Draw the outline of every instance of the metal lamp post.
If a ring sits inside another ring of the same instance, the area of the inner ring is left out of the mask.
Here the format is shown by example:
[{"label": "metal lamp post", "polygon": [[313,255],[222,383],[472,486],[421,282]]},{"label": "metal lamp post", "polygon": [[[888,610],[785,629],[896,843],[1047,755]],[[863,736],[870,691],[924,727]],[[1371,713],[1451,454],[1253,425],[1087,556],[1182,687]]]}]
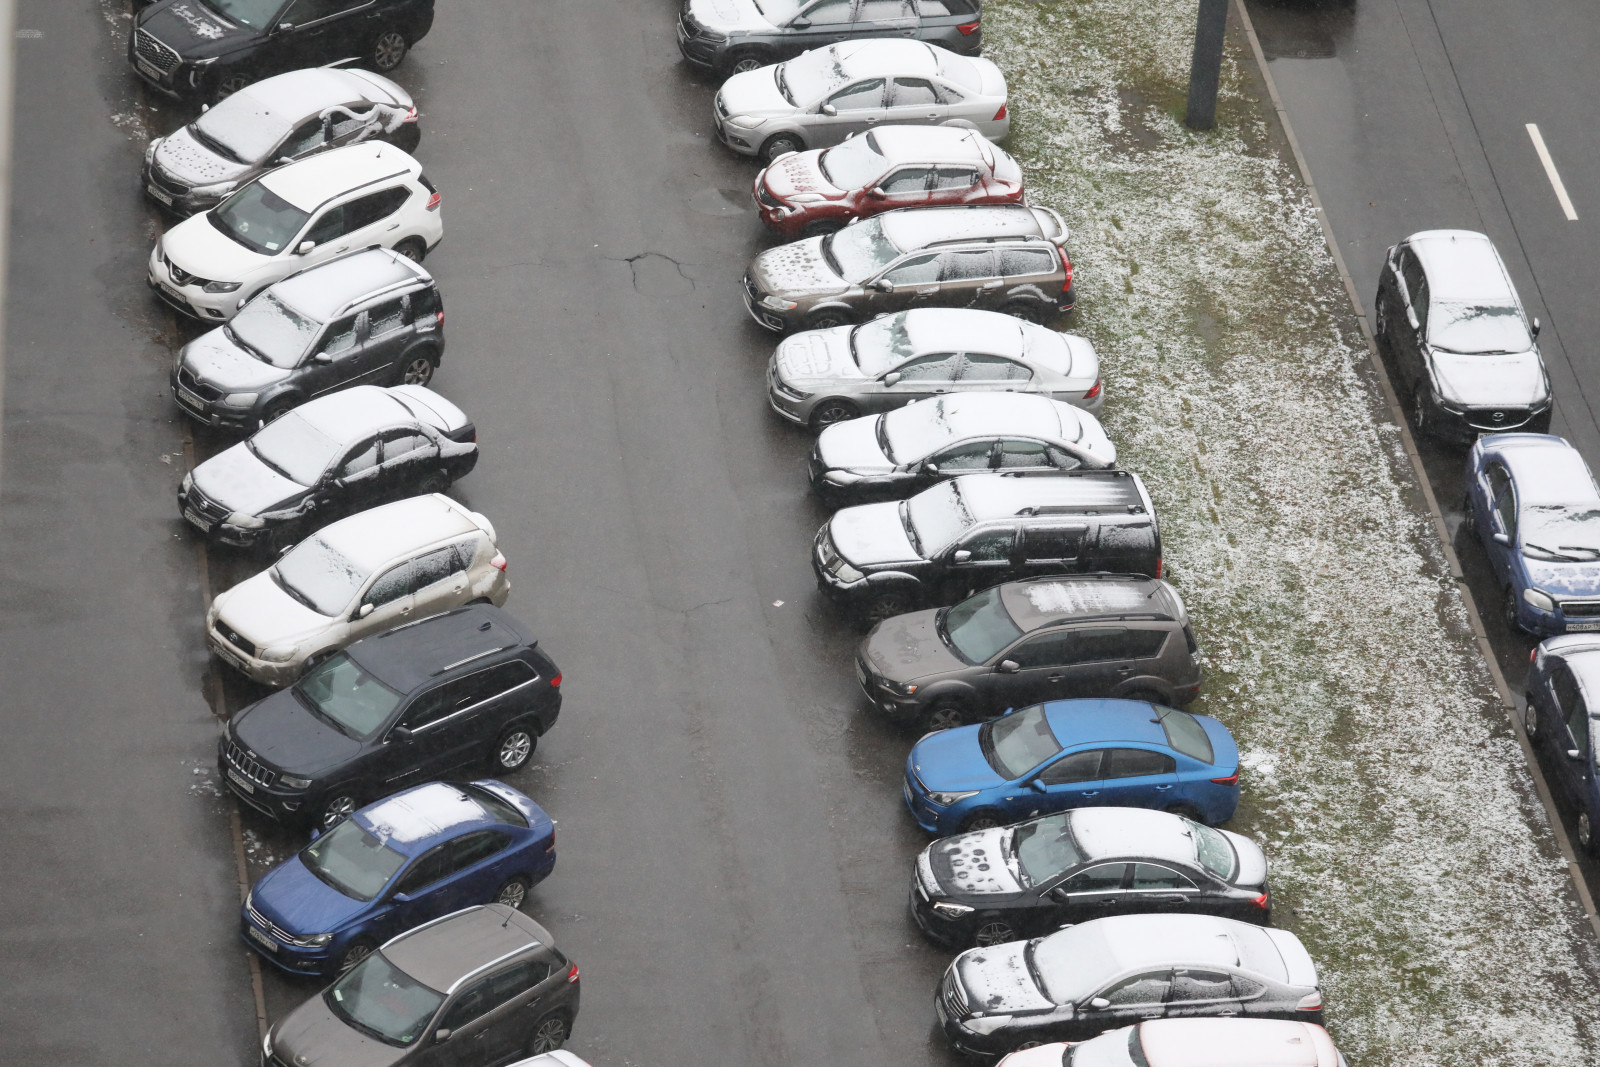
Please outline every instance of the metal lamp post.
[{"label": "metal lamp post", "polygon": [[1197,26],[1184,124],[1193,129],[1204,130],[1214,129],[1225,33],[1228,0],[1199,0]]}]

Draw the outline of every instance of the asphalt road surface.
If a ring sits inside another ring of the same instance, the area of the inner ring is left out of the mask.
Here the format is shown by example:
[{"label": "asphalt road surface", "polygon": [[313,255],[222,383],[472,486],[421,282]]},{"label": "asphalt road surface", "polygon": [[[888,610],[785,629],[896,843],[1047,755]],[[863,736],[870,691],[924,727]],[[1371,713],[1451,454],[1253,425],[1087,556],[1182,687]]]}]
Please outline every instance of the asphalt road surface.
[{"label": "asphalt road surface", "polygon": [[[680,66],[673,38],[675,0],[589,0],[552,4],[477,0],[441,5],[435,29],[396,73],[422,105],[421,159],[444,196],[445,241],[428,261],[446,293],[448,352],[434,384],[477,421],[484,458],[455,494],[495,522],[514,582],[508,609],[535,624],[564,673],[565,712],[526,770],[511,778],[559,820],[559,865],[527,905],[583,968],[583,1007],[570,1048],[600,1064],[947,1063],[930,1002],[947,954],[924,945],[905,914],[910,859],[926,840],[903,811],[898,777],[912,737],[879,724],[859,703],[849,660],[855,631],[818,601],[806,554],[824,514],[805,491],[806,437],[766,410],[762,378],[773,340],[745,317],[738,282],[748,257],[767,243],[748,201],[754,166],[722,151],[709,133],[711,86]],[[144,258],[163,223],[136,183],[144,140],[193,116],[140,90],[120,57],[127,24],[123,0],[21,0],[19,71],[4,462],[0,480],[0,665],[8,737],[0,747],[0,980],[5,987],[0,1064],[251,1063],[259,1027],[250,966],[236,938],[240,859],[252,878],[303,842],[247,814],[238,838],[213,768],[216,718],[256,695],[207,660],[201,632],[205,598],[261,566],[197,547],[172,498],[186,464],[228,443],[187,429],[166,392],[171,355],[195,330],[179,325],[144,290]],[[268,971],[260,984],[272,1020],[316,990]]]}]

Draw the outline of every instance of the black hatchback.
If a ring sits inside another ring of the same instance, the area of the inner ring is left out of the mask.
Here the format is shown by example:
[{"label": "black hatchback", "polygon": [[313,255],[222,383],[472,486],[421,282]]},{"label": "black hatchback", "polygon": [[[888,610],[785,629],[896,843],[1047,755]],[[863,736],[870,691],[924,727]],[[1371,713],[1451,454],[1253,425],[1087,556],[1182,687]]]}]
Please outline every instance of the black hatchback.
[{"label": "black hatchback", "polygon": [[134,0],[137,13],[128,46],[128,62],[143,80],[168,96],[220,99],[256,80],[290,70],[353,58],[383,74],[395,69],[415,42],[431,30],[435,0]]},{"label": "black hatchback", "polygon": [[475,603],[358,641],[308,672],[294,685],[242,709],[230,719],[218,743],[218,765],[225,783],[242,802],[272,818],[330,827],[362,805],[397,791],[471,766],[488,765],[498,776],[522,767],[560,714],[562,675],[525,626],[494,606]]}]

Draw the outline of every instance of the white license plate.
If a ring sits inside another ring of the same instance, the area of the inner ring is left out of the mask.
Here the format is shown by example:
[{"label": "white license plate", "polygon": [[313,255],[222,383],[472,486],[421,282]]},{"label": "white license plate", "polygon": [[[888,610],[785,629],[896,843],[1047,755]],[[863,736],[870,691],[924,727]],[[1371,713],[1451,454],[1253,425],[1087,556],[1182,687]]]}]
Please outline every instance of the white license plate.
[{"label": "white license plate", "polygon": [[255,786],[242,776],[230,768],[226,773],[229,779],[247,793],[253,794],[255,791]]},{"label": "white license plate", "polygon": [[147,186],[147,191],[150,196],[171,207],[173,201],[172,197],[152,184]]},{"label": "white license plate", "polygon": [[204,407],[204,402],[199,396],[180,386],[177,390],[177,397],[180,402],[196,410],[202,410]]},{"label": "white license plate", "polygon": [[185,508],[183,511],[183,517],[192,524],[203,531],[209,532],[210,524],[206,519],[192,508]]},{"label": "white license plate", "polygon": [[163,80],[164,76],[161,70],[141,57],[135,56],[136,67],[150,77],[158,81]]},{"label": "white license plate", "polygon": [[1585,632],[1600,631],[1600,620],[1577,622],[1569,621],[1566,626],[1567,632]]},{"label": "white license plate", "polygon": [[267,935],[252,926],[245,926],[249,936],[259,944],[270,951],[275,952],[279,951],[279,945]]}]

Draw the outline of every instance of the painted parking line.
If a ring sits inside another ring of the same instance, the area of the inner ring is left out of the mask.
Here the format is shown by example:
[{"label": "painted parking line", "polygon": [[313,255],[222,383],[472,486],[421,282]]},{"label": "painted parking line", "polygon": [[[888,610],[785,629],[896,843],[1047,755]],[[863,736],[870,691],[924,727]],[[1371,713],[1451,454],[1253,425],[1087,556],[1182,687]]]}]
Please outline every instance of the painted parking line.
[{"label": "painted parking line", "polygon": [[1578,216],[1537,125],[1533,123],[1527,123],[1526,128],[1538,156],[1568,221],[1578,221]]}]

